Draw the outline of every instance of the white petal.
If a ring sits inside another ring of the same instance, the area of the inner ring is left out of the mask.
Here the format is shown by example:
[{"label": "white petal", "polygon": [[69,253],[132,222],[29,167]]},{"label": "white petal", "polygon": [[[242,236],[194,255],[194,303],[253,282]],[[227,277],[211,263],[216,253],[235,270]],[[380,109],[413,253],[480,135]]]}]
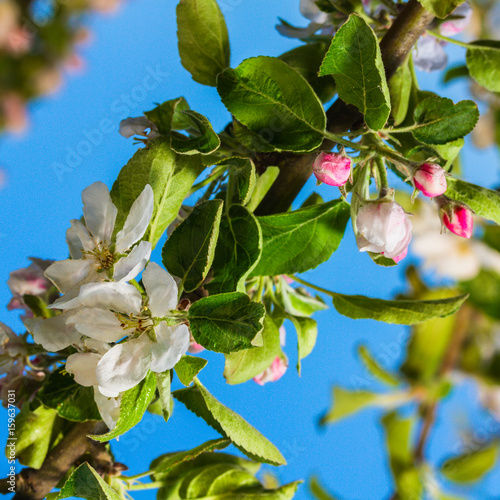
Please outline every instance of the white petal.
[{"label": "white petal", "polygon": [[69,247],[70,255],[72,259],[79,259],[83,256],[82,252],[83,246],[81,241],[76,230],[71,226],[66,232],[66,241]]},{"label": "white petal", "polygon": [[94,387],[94,399],[98,408],[100,414],[103,420],[110,430],[114,429],[116,425],[119,416],[120,404],[121,398],[108,397],[100,393],[100,390],[96,387]]},{"label": "white petal", "polygon": [[64,310],[79,307],[93,307],[103,309],[108,309],[118,312],[138,314],[142,306],[142,297],[139,291],[133,286],[127,283],[121,282],[104,282],[102,283],[90,283],[82,286],[79,291],[79,295],[75,297],[74,293],[69,293],[54,302],[50,307]]},{"label": "white petal", "polygon": [[417,68],[423,71],[429,72],[443,69],[447,65],[448,59],[447,55],[439,41],[431,36],[427,35],[421,37],[418,41],[415,49],[413,53],[413,62]]},{"label": "white petal", "polygon": [[97,385],[96,371],[97,363],[101,360],[101,355],[94,353],[78,353],[68,356],[65,367],[66,371],[74,376],[74,379],[76,383],[85,387],[89,387]]},{"label": "white petal", "polygon": [[139,117],[130,117],[125,119],[120,122],[119,129],[119,134],[126,138],[129,138],[135,135],[145,135],[145,129],[152,128],[153,124],[144,116]]},{"label": "white petal", "polygon": [[53,282],[62,293],[65,293],[86,278],[93,264],[92,260],[86,259],[69,259],[55,262],[45,271],[45,276]]},{"label": "white petal", "polygon": [[106,390],[112,391],[123,392],[135,386],[145,377],[149,369],[151,362],[151,342],[147,335],[144,334],[137,339],[133,339],[113,347],[103,356],[97,367],[97,378],[100,386]]},{"label": "white petal", "polygon": [[84,204],[83,211],[87,227],[90,231],[94,238],[103,243],[109,244],[111,240],[117,214],[117,209],[112,202],[107,186],[101,182],[96,182],[84,189],[82,193],[82,199]]},{"label": "white petal", "polygon": [[299,28],[283,24],[277,25],[276,28],[279,33],[283,36],[289,38],[293,38],[302,39],[307,38],[315,33],[324,26],[315,22],[311,22],[307,28]]},{"label": "white petal", "polygon": [[174,280],[170,274],[163,268],[154,262],[150,262],[143,273],[142,278],[149,300],[148,305],[153,317],[163,317],[168,311],[176,308],[177,304],[177,298],[178,290]]},{"label": "white petal", "polygon": [[70,236],[72,243],[76,241],[76,236],[80,241],[80,248],[86,251],[90,251],[94,250],[96,245],[89,232],[87,228],[83,225],[81,221],[74,219],[71,222],[71,228],[67,231],[71,231]]},{"label": "white petal", "polygon": [[89,338],[86,338],[83,342],[84,347],[89,350],[96,351],[97,353],[102,355],[106,353],[110,348],[109,344],[105,342]]},{"label": "white petal", "polygon": [[106,342],[116,342],[125,336],[128,332],[122,326],[117,316],[108,310],[93,308],[82,308],[68,317],[67,324],[73,324],[80,333],[94,339]]},{"label": "white petal", "polygon": [[328,13],[324,12],[316,5],[315,0],[300,0],[300,6],[299,8],[302,15],[312,21],[316,23],[322,24],[327,22],[328,18]]},{"label": "white petal", "polygon": [[137,245],[136,245],[128,255],[118,260],[118,261],[114,266],[114,273],[113,277],[115,281],[128,281],[136,277],[140,273],[141,273],[150,258],[152,247],[151,242],[147,241],[142,241]]},{"label": "white petal", "polygon": [[161,373],[174,367],[180,359],[188,350],[190,342],[190,336],[189,331],[186,325],[180,325],[176,327],[168,327],[163,321],[155,329],[157,341],[152,343],[151,352],[152,359],[151,362],[151,370],[158,373]]},{"label": "white petal", "polygon": [[50,352],[56,352],[65,348],[79,341],[81,337],[80,333],[70,325],[66,325],[66,315],[62,314],[48,319],[32,318],[25,319],[24,323],[28,331],[32,333],[34,341],[38,344],[42,345],[44,349]]},{"label": "white petal", "polygon": [[151,186],[148,184],[133,204],[128,215],[123,228],[117,235],[116,240],[116,252],[122,253],[143,237],[147,229],[151,219],[154,207],[154,195]]}]

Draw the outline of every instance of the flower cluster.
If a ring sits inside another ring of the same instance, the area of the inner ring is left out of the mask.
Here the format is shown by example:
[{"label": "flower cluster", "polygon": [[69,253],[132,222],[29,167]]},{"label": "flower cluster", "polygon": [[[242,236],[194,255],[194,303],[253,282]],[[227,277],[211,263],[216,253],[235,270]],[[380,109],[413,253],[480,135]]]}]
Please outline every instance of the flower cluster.
[{"label": "flower cluster", "polygon": [[[32,334],[34,341],[51,353],[71,347],[77,351],[68,356],[65,368],[80,385],[94,388],[95,399],[104,421],[111,429],[116,424],[121,394],[139,383],[150,371],[163,372],[172,368],[189,347],[190,335],[186,325],[167,323],[169,311],[176,309],[178,290],[173,278],[156,263],[150,262],[151,242],[141,241],[147,231],[154,207],[154,194],[148,184],[133,204],[121,231],[115,231],[117,210],[105,185],[97,181],[82,192],[84,221],[73,220],[66,236],[71,258],[50,264],[44,275],[52,281],[63,295],[52,303],[48,308],[59,313],[45,319],[39,318],[25,318],[25,325]],[[142,272],[143,291],[139,285],[128,283]]]}]

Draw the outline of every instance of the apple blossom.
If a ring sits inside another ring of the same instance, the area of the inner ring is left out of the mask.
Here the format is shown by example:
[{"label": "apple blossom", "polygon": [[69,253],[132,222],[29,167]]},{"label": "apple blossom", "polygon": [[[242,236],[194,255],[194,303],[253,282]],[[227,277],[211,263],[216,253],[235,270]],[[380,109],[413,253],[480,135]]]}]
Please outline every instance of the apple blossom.
[{"label": "apple blossom", "polygon": [[66,237],[70,252],[71,259],[55,262],[44,273],[64,294],[77,285],[89,282],[111,279],[118,281],[126,281],[133,278],[142,271],[151,254],[151,242],[142,240],[138,245],[134,246],[145,234],[154,209],[154,196],[151,186],[147,184],[132,206],[122,230],[113,238],[117,210],[111,199],[108,189],[103,183],[97,182],[84,189],[82,195],[85,224],[77,220],[71,220],[71,227],[67,230]]},{"label": "apple blossom", "polygon": [[416,188],[421,191],[424,196],[431,197],[435,197],[443,194],[447,189],[446,172],[440,165],[429,163],[424,163],[415,169],[413,176],[413,181]]},{"label": "apple blossom", "polygon": [[447,43],[433,37],[430,35],[424,34],[419,39],[413,52],[413,64],[419,69],[423,71],[430,72],[442,69],[446,67],[448,61],[448,57],[443,47]]},{"label": "apple blossom", "polygon": [[77,343],[81,341],[81,335],[73,326],[66,323],[68,314],[61,314],[47,319],[37,318],[28,318],[24,320],[24,324],[28,331],[32,334],[34,342],[40,345],[49,352],[57,352]]},{"label": "apple blossom", "polygon": [[271,365],[265,370],[260,374],[256,376],[253,380],[258,384],[262,386],[268,382],[274,382],[278,380],[283,376],[286,371],[288,366],[288,362],[286,358],[284,359],[280,356],[276,356]]},{"label": "apple blossom", "polygon": [[339,153],[320,153],[316,158],[313,164],[313,172],[319,182],[321,182],[331,186],[343,186],[349,179],[351,172],[351,159]]},{"label": "apple blossom", "polygon": [[449,17],[456,17],[456,19],[445,20],[439,27],[440,33],[446,37],[450,37],[455,35],[461,32],[466,28],[470,21],[472,16],[472,10],[470,6],[466,2],[459,6],[451,13]]},{"label": "apple blossom", "polygon": [[300,0],[300,4],[299,8],[302,15],[311,21],[319,24],[323,24],[327,22],[328,18],[328,13],[324,12],[319,8],[314,0]]},{"label": "apple blossom", "polygon": [[145,117],[147,116],[141,116],[139,117],[130,117],[121,121],[119,127],[119,132],[123,137],[128,138],[135,136],[141,136],[143,141],[152,140],[160,136],[157,126],[152,122]]},{"label": "apple blossom", "polygon": [[391,201],[378,201],[374,202],[368,202],[361,207],[357,215],[356,224],[358,233],[356,239],[359,250],[383,254],[385,257],[393,259],[397,262],[406,256],[408,246],[412,237],[412,225],[407,215],[403,209],[398,203]]},{"label": "apple blossom", "polygon": [[329,14],[321,10],[316,4],[314,0],[300,0],[300,11],[303,16],[310,20],[309,25],[305,28],[298,28],[284,23],[276,26],[276,28],[281,35],[290,38],[298,38],[302,39],[314,35],[317,31],[321,30],[322,34],[327,36],[333,34],[334,28],[330,21]]},{"label": "apple blossom", "polygon": [[473,222],[472,211],[464,204],[446,197],[443,195],[435,199],[439,206],[439,211],[441,219],[446,228],[458,236],[465,238],[471,238],[473,230]]}]

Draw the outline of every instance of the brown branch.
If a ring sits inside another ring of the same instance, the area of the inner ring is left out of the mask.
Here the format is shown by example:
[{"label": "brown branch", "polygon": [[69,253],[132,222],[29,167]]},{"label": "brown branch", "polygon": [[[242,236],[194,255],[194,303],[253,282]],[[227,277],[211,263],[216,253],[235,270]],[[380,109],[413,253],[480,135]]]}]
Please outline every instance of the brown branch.
[{"label": "brown branch", "polygon": [[[90,440],[86,435],[91,434],[101,434],[107,431],[106,425],[101,422],[90,421],[76,424],[70,432],[65,436],[61,442],[50,451],[40,469],[25,468],[16,476],[14,500],[41,500],[54,489],[61,479],[70,469],[89,449]],[[0,480],[0,493],[9,493],[7,479]]]},{"label": "brown branch", "polygon": [[[316,154],[297,155],[288,153],[276,154],[262,155],[257,159],[258,167],[277,166],[281,169],[277,179],[256,210],[256,215],[264,215],[282,212],[288,209],[312,173],[312,163]],[[395,20],[383,38],[380,45],[386,73],[388,79],[392,76],[400,65],[404,62],[414,45],[433,19],[433,16],[424,9],[417,0],[409,0],[402,12]],[[337,99],[327,112],[328,130],[333,133],[340,133],[349,131],[361,124],[362,116],[357,109]],[[327,143],[323,143],[324,148],[332,147]]]}]

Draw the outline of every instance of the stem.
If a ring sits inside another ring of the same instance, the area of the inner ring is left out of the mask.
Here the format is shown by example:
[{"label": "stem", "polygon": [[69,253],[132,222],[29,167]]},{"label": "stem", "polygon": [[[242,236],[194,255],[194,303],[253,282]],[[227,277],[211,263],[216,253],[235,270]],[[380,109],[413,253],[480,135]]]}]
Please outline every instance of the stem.
[{"label": "stem", "polygon": [[451,38],[445,36],[440,34],[440,33],[429,30],[427,30],[427,33],[436,38],[465,48],[469,48],[471,44],[462,41]]},{"label": "stem", "polygon": [[317,291],[333,297],[337,296],[338,294],[329,290],[323,288],[313,284],[294,275],[287,275],[289,278],[308,287]]},{"label": "stem", "polygon": [[126,488],[130,491],[136,491],[143,490],[156,489],[161,487],[165,484],[164,483],[160,481],[156,481],[158,482],[146,483],[142,483],[137,485],[131,486],[130,488]]},{"label": "stem", "polygon": [[204,187],[212,182],[222,175],[223,173],[227,168],[227,166],[223,166],[223,167],[216,168],[212,174],[207,177],[202,181],[192,186],[192,187],[187,197],[189,197],[200,189]]},{"label": "stem", "polygon": [[377,157],[373,160],[377,168],[377,174],[378,188],[380,197],[384,197],[387,193],[389,189],[389,186],[387,177],[387,173],[385,165],[381,157]]},{"label": "stem", "polygon": [[341,135],[331,133],[327,131],[323,131],[325,132],[321,132],[326,138],[332,141],[342,145],[358,151],[368,150],[372,149],[370,147],[344,139],[343,139]]}]

